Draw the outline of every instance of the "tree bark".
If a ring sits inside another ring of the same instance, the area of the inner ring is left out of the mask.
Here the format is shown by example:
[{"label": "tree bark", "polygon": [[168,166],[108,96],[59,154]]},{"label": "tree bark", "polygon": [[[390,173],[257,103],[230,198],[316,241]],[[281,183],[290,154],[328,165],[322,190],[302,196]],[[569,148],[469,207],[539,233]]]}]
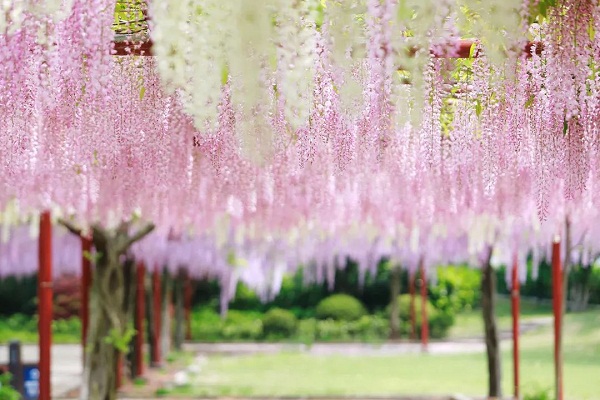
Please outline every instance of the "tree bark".
[{"label": "tree bark", "polygon": [[91,321],[87,344],[87,354],[84,375],[84,383],[80,399],[116,400],[116,370],[117,358],[114,346],[105,340],[111,333],[113,329],[117,332],[125,332],[125,314],[123,308],[125,295],[124,274],[117,255],[106,245],[106,241],[95,240],[95,248],[102,254],[93,272],[90,309],[91,313]]},{"label": "tree bark", "polygon": [[488,396],[491,398],[501,398],[502,394],[501,381],[501,364],[499,340],[495,313],[496,303],[496,276],[490,264],[491,253],[491,249],[483,267],[482,276],[482,299],[483,315],[485,330],[485,339],[487,356],[488,372]]},{"label": "tree bark", "polygon": [[400,329],[399,306],[398,298],[400,294],[401,288],[401,270],[399,266],[394,266],[391,271],[390,280],[390,340],[396,340],[400,338]]},{"label": "tree bark", "polygon": [[153,225],[149,225],[131,237],[128,233],[128,224],[124,224],[113,232],[109,232],[98,226],[94,226],[92,238],[97,255],[95,267],[93,273],[90,297],[90,325],[88,333],[86,348],[87,354],[85,361],[80,398],[84,400],[116,400],[116,374],[118,354],[119,351],[115,342],[107,339],[113,338],[120,342],[125,340],[134,304],[133,287],[135,270],[132,262],[121,263],[121,258],[133,242],[140,239],[153,229]]}]

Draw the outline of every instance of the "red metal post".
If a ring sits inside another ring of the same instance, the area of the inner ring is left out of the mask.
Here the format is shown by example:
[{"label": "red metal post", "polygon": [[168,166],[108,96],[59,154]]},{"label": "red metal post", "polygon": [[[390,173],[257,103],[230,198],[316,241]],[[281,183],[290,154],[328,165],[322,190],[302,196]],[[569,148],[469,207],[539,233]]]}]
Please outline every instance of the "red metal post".
[{"label": "red metal post", "polygon": [[426,273],[423,258],[421,258],[420,262],[421,284],[422,313],[421,330],[421,335],[422,347],[423,351],[428,351],[429,332],[429,328],[427,310],[427,305],[428,301],[427,294],[427,286]]},{"label": "red metal post", "polygon": [[89,299],[92,273],[91,270],[91,262],[89,257],[91,253],[92,243],[90,238],[82,236],[81,238],[82,254],[82,259],[81,292],[81,311],[82,335],[83,357],[85,361],[87,336],[89,324]]},{"label": "red metal post", "polygon": [[121,388],[122,387],[123,373],[123,360],[122,353],[118,351],[117,350],[116,367],[116,375],[115,386],[117,390]]},{"label": "red metal post", "polygon": [[145,267],[142,261],[137,264],[136,277],[136,297],[135,320],[134,324],[136,332],[135,340],[134,344],[135,348],[135,357],[134,376],[142,376],[144,372],[143,352],[144,338],[144,326],[145,304]]},{"label": "red metal post", "polygon": [[186,325],[185,338],[188,341],[192,339],[191,330],[191,311],[193,290],[192,289],[192,284],[188,270],[185,273],[184,304],[184,316]]},{"label": "red metal post", "polygon": [[154,317],[154,330],[151,360],[154,366],[160,365],[161,361],[160,346],[161,322],[161,281],[159,269],[157,267],[153,273],[152,277],[153,295],[153,305],[152,305]]},{"label": "red metal post", "polygon": [[410,271],[409,282],[410,304],[410,316],[411,330],[410,337],[412,340],[416,339],[416,320],[415,297],[416,293],[415,286],[415,281],[416,271]]},{"label": "red metal post", "polygon": [[38,322],[39,338],[39,400],[51,400],[51,354],[52,332],[51,328],[53,315],[52,261],[52,234],[51,217],[49,211],[45,211],[41,213],[40,223],[39,246],[38,298],[38,306],[39,318]]},{"label": "red metal post", "polygon": [[555,375],[555,398],[558,400],[563,400],[563,367],[562,344],[562,301],[563,297],[562,290],[563,285],[562,280],[562,272],[560,250],[560,241],[555,239],[552,246],[552,277],[554,324],[554,341]]},{"label": "red metal post", "polygon": [[512,289],[511,293],[513,328],[513,366],[514,398],[519,399],[519,354],[519,337],[520,331],[519,326],[520,284],[518,276],[518,257],[516,253],[514,256],[512,272]]}]

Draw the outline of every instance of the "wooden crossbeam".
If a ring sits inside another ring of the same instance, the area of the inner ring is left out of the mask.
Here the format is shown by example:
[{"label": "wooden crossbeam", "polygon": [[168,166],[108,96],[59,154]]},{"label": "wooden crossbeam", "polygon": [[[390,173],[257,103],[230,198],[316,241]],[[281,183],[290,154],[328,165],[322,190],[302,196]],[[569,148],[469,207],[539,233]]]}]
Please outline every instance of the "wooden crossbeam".
[{"label": "wooden crossbeam", "polygon": [[[148,39],[149,40],[134,42],[136,41],[118,40],[114,41],[114,47],[111,53],[116,56],[152,56],[152,40]],[[470,58],[471,53],[471,49],[476,40],[470,39],[460,39],[454,55],[452,57],[450,51],[436,51],[432,50],[431,53],[435,58]],[[540,42],[527,42],[523,49],[523,53],[530,57],[535,46],[535,52],[539,55],[543,49],[543,44]],[[476,50],[472,56],[475,58],[481,56],[481,52]],[[410,52],[414,54],[416,51]]]}]

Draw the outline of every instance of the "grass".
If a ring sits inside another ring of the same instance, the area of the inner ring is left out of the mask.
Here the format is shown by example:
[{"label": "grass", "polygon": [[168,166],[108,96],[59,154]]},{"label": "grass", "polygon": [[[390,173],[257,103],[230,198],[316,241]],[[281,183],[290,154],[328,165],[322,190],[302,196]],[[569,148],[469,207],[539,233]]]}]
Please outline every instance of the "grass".
[{"label": "grass", "polygon": [[[464,312],[456,316],[455,323],[450,330],[449,334],[449,338],[479,337],[484,330],[481,310],[477,309]],[[526,300],[522,299],[520,305],[520,319],[523,323],[537,319],[551,317],[552,313],[552,309],[550,305],[544,304],[539,304],[533,300]],[[500,330],[508,330],[512,329],[512,323],[511,304],[509,299],[505,297],[499,297],[496,307],[496,313],[498,324]]]},{"label": "grass", "polygon": [[[4,344],[13,340],[17,340],[23,343],[34,344],[38,342],[38,333],[37,318],[20,314],[16,314],[9,317],[0,318],[0,344]],[[52,325],[53,343],[68,343],[72,344],[81,342],[81,324],[78,318],[73,318],[66,320],[61,320],[53,321]]]},{"label": "grass", "polygon": [[[415,354],[387,356],[321,356],[292,352],[288,353],[238,356],[217,356],[208,358],[193,386],[175,390],[172,394],[203,396],[370,396],[425,394],[460,394],[480,396],[486,394],[487,376],[484,353],[451,355]],[[600,311],[590,311],[584,313],[568,315],[565,322],[564,356],[565,390],[566,399],[579,400],[600,400],[597,380],[600,373]],[[521,336],[521,387],[524,394],[545,390],[553,391],[553,342],[552,327],[546,325]],[[512,391],[512,362],[510,341],[503,343],[503,380],[504,392],[509,395]],[[473,333],[481,324],[474,318],[479,313],[471,312],[460,316],[456,322],[462,326],[458,331],[461,335]],[[530,304],[523,307],[523,319],[549,315],[546,308]],[[506,317],[507,301],[501,300],[498,309],[501,326],[508,328]]]}]

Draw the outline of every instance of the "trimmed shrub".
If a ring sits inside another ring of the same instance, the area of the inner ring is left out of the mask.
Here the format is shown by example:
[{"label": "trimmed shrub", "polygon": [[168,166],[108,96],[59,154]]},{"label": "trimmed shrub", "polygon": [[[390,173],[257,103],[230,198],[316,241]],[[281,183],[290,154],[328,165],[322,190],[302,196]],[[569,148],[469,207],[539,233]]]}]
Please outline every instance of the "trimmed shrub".
[{"label": "trimmed shrub", "polygon": [[386,340],[389,336],[390,327],[389,326],[389,319],[378,316],[365,315],[358,320],[350,323],[350,334],[356,339],[368,342]]},{"label": "trimmed shrub", "polygon": [[297,318],[292,312],[279,308],[273,308],[266,313],[262,318],[263,328],[263,332],[265,336],[280,337],[289,337],[295,333],[297,326]]},{"label": "trimmed shrub", "polygon": [[192,339],[196,341],[207,342],[213,342],[221,340],[221,331],[223,323],[219,314],[212,309],[207,307],[203,307],[193,311],[191,316],[192,320],[191,328],[192,330]]},{"label": "trimmed shrub", "polygon": [[235,310],[229,310],[221,331],[222,338],[229,341],[234,340],[259,340],[263,334],[263,327],[260,313],[254,312],[243,312]]},{"label": "trimmed shrub", "polygon": [[316,306],[316,317],[319,319],[329,319],[345,321],[353,321],[357,320],[366,314],[366,310],[359,300],[351,296],[343,294],[335,294],[324,299]]},{"label": "trimmed shrub", "polygon": [[346,321],[337,321],[330,319],[323,320],[317,321],[316,332],[317,340],[322,341],[342,341],[346,342],[352,340],[352,338],[349,327],[349,323]]},{"label": "trimmed shrub", "polygon": [[[427,312],[429,327],[430,337],[435,338],[441,338],[445,337],[449,329],[454,324],[454,315],[450,309],[444,310],[440,310],[435,308],[429,299],[427,305]],[[409,335],[411,328],[410,323],[410,294],[405,294],[398,297],[399,305],[399,309],[401,325],[401,335]],[[419,294],[415,298],[415,308],[416,334],[420,335],[421,331],[422,311],[422,301]],[[387,315],[389,316],[390,311],[388,306]]]},{"label": "trimmed shrub", "polygon": [[[300,325],[308,324],[308,321],[313,321],[315,331],[313,336],[317,340],[327,342],[347,342],[351,341],[376,342],[384,341],[389,335],[389,321],[384,317],[366,315],[355,321],[337,321],[330,319],[317,321],[313,320],[302,321]],[[307,329],[308,325],[300,328]]]},{"label": "trimmed shrub", "polygon": [[19,392],[12,388],[11,385],[12,374],[8,372],[0,374],[0,399],[7,400],[20,400],[21,398]]},{"label": "trimmed shrub", "polygon": [[437,283],[429,287],[430,299],[436,309],[447,310],[455,313],[464,310],[470,310],[480,305],[481,299],[481,270],[470,268],[466,266],[448,266],[443,268],[439,268],[437,274]]},{"label": "trimmed shrub", "polygon": [[550,389],[538,389],[538,390],[528,393],[524,395],[523,400],[550,400],[553,398],[550,394]]},{"label": "trimmed shrub", "polygon": [[303,343],[308,344],[312,344],[316,340],[317,334],[317,320],[313,318],[308,319],[300,320],[298,324],[296,338]]}]

